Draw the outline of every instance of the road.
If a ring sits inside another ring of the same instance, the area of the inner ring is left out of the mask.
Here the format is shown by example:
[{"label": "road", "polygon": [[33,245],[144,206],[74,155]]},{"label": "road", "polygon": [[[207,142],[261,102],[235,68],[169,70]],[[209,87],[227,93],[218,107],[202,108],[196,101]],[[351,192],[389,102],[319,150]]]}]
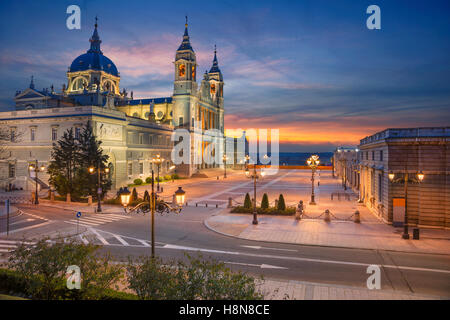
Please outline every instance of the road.
[{"label": "road", "polygon": [[[225,203],[230,194],[237,194],[251,190],[252,184],[237,175],[225,181],[209,179],[193,184],[185,180],[183,187],[195,200],[178,215],[172,213],[163,216],[156,214],[155,219],[156,233],[156,254],[164,259],[184,258],[185,251],[194,256],[198,253],[225,263],[234,270],[241,270],[253,275],[262,275],[267,278],[295,280],[330,284],[347,285],[365,288],[368,275],[366,271],[368,265],[375,264],[381,267],[382,274],[381,278],[382,288],[401,291],[450,297],[450,255],[404,253],[391,251],[324,247],[249,241],[222,235],[206,229],[203,220],[223,209],[212,207],[195,207],[195,202]],[[105,245],[102,250],[111,252],[117,260],[125,260],[129,256],[137,257],[150,254],[150,215],[97,215],[83,217],[80,224],[88,229],[87,235],[79,239],[85,242],[92,242]],[[52,223],[42,228],[75,228],[73,211],[40,206],[21,205],[17,206],[26,213],[41,217]],[[307,176],[294,179],[295,173],[282,172],[274,177],[269,177],[260,182],[260,188],[266,187],[265,192],[269,191],[270,198],[279,193],[280,188],[285,188],[287,202],[291,201],[302,192],[308,193],[305,188],[294,189],[293,184],[304,179],[308,183]],[[167,194],[172,193],[171,188],[167,187]],[[318,190],[317,200],[320,201],[320,190]],[[279,188],[270,189],[275,186],[283,186]],[[291,189],[293,194],[286,193]]]}]

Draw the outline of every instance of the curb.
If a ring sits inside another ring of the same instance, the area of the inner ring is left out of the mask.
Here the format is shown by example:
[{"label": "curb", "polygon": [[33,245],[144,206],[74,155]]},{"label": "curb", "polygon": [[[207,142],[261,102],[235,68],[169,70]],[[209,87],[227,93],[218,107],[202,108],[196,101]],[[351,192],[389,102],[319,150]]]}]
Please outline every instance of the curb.
[{"label": "curb", "polygon": [[333,245],[308,244],[301,243],[297,243],[281,241],[277,241],[259,240],[249,239],[225,233],[226,232],[219,231],[210,226],[207,221],[209,218],[203,220],[204,226],[211,231],[229,237],[242,240],[258,242],[267,243],[276,243],[292,245],[307,246],[312,247],[335,248],[345,249],[366,250],[378,251],[380,250],[390,252],[397,252],[413,254],[429,254],[445,256],[450,256],[450,254],[442,253],[435,253],[412,251],[407,251],[391,249],[368,248],[366,247],[349,247]]}]

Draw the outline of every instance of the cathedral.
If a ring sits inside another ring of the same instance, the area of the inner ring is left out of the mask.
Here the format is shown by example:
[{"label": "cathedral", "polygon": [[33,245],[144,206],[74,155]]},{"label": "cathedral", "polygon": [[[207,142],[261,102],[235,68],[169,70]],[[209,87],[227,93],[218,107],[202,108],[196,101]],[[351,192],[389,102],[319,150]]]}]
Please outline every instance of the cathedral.
[{"label": "cathedral", "polygon": [[202,140],[203,135],[213,129],[224,135],[224,123],[223,76],[219,67],[216,48],[210,69],[203,74],[200,84],[197,83],[197,64],[195,52],[190,41],[187,20],[182,41],[175,53],[174,70],[173,95],[169,97],[141,98],[133,98],[133,91],[128,92],[120,87],[121,76],[116,64],[103,53],[96,19],[93,34],[89,40],[90,46],[87,52],[75,58],[68,68],[67,82],[58,93],[53,86],[38,91],[32,76],[29,87],[22,91],[17,91],[15,97],[15,110],[0,112],[0,126],[11,132],[11,140],[0,160],[0,187],[13,186],[18,189],[31,190],[36,180],[41,187],[46,187],[48,177],[44,171],[39,175],[39,179],[34,179],[28,169],[30,164],[36,162],[45,167],[51,159],[52,144],[58,140],[67,129],[73,128],[76,136],[87,122],[91,124],[98,139],[102,141],[102,148],[109,157],[110,174],[114,189],[131,182],[138,177],[144,179],[150,175],[154,165],[151,160],[159,154],[164,160],[160,167],[162,175],[174,173],[184,176],[189,176],[201,169],[220,166],[218,163],[186,161],[189,163],[173,164],[171,154],[174,144],[171,137],[174,130],[182,128],[188,131],[192,140],[198,135],[196,152],[203,156],[210,140]]}]

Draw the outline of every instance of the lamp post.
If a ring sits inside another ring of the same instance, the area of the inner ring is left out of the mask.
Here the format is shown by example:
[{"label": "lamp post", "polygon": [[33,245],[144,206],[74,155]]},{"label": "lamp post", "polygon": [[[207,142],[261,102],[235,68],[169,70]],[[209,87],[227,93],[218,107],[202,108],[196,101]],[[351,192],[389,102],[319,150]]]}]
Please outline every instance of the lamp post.
[{"label": "lamp post", "polygon": [[[247,167],[245,171],[246,176],[249,178],[253,179],[254,185],[254,195],[253,200],[254,198],[253,205],[253,219],[252,224],[257,225],[258,223],[257,217],[256,202],[256,189],[257,179],[264,176],[265,174],[262,170],[260,175],[259,176],[256,170],[256,162],[253,166],[253,172],[251,175],[248,166]],[[246,157],[247,162],[249,162],[250,158],[247,154]],[[267,155],[263,156],[267,158]]]},{"label": "lamp post", "polygon": [[38,175],[39,171],[43,171],[45,170],[45,166],[41,165],[41,167],[38,166],[38,161],[36,158],[35,163],[36,164],[30,164],[28,168],[30,172],[33,171],[34,171],[35,175],[35,195],[34,204],[37,205],[39,204],[38,195]]},{"label": "lamp post", "polygon": [[224,178],[227,178],[226,169],[226,163],[228,158],[226,154],[223,155],[224,169]]},{"label": "lamp post", "polygon": [[[102,172],[100,162],[99,160],[97,163],[97,178],[98,176],[97,184],[98,188],[97,189],[97,198],[98,202],[97,207],[97,212],[102,212],[101,201],[102,188],[101,187],[101,176]],[[88,168],[89,172],[89,173],[94,174],[95,170],[96,171],[94,167],[92,166]],[[109,169],[107,166],[104,170],[104,173],[108,174],[110,170]]]},{"label": "lamp post", "polygon": [[162,163],[164,160],[165,159],[161,158],[160,154],[157,154],[155,158],[151,159],[153,160],[151,161],[157,165],[157,192],[160,192],[160,187],[159,183],[160,179],[160,167]]},{"label": "lamp post", "polygon": [[407,200],[408,186],[408,182],[414,182],[418,183],[422,182],[425,176],[421,170],[417,174],[416,172],[416,177],[409,177],[409,176],[406,165],[403,173],[403,177],[400,177],[396,179],[395,174],[391,170],[388,175],[389,179],[392,183],[403,183],[404,185],[405,210],[404,221],[404,230],[402,236],[403,239],[409,239],[408,223]]},{"label": "lamp post", "polygon": [[[151,257],[155,259],[155,223],[156,199],[156,194],[154,190],[154,170],[152,170],[151,195],[149,199],[149,203],[148,203],[151,214]],[[171,207],[170,210],[178,213],[182,211],[181,210],[185,202],[185,191],[179,186],[178,189],[174,194],[176,203],[176,207]],[[126,186],[120,194],[121,202],[125,209],[125,211],[130,201],[130,197],[131,193]],[[162,199],[157,206],[161,205],[162,201],[163,205],[169,207]],[[144,203],[140,203],[139,206]]]},{"label": "lamp post", "polygon": [[311,180],[312,184],[311,197],[310,205],[316,205],[315,201],[314,184],[314,178],[317,167],[320,163],[319,156],[317,155],[312,155],[311,157],[306,160],[308,161],[306,161],[309,167],[311,168],[312,172]]}]

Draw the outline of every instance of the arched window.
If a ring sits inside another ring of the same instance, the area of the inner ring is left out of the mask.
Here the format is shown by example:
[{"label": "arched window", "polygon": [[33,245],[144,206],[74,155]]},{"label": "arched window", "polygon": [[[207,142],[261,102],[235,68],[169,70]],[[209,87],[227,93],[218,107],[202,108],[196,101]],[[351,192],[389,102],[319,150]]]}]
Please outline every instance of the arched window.
[{"label": "arched window", "polygon": [[74,91],[83,90],[85,85],[87,86],[87,81],[83,78],[78,78],[73,82],[72,89]]}]

